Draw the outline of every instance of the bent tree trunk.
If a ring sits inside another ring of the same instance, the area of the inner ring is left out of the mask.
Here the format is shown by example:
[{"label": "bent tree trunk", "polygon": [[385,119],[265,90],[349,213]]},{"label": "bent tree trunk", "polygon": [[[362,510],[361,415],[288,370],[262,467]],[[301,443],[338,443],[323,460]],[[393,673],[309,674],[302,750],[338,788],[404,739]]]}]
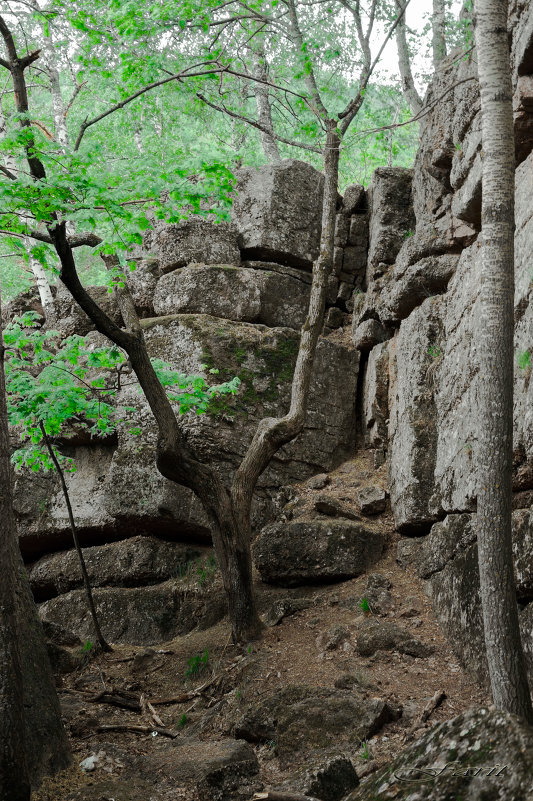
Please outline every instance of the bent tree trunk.
[{"label": "bent tree trunk", "polygon": [[[261,626],[253,594],[250,537],[250,507],[257,481],[278,449],[296,437],[304,427],[316,348],[324,317],[327,282],[332,266],[340,139],[335,122],[329,119],[316,90],[319,110],[327,133],[324,155],[325,179],[320,255],[314,264],[308,316],[301,332],[300,343],[292,385],[291,403],[288,414],[278,420],[269,418],[262,420],[229,489],[224,486],[215,469],[199,461],[183,435],[171,404],[152,366],[146,346],[141,325],[129,292],[119,292],[119,301],[125,328],[119,328],[85,290],[80,281],[66,225],[52,212],[48,232],[61,264],[60,278],[76,301],[98,330],[126,352],[158,427],[157,466],[163,476],[192,490],[198,497],[207,513],[228,599],[234,641],[243,641],[258,636]],[[0,30],[5,42],[20,121],[26,135],[26,158],[31,176],[36,181],[46,181],[46,170],[34,146],[28,114],[29,107],[24,69],[39,56],[39,51],[19,59],[12,35],[4,19],[0,15]]]},{"label": "bent tree trunk", "polygon": [[16,532],[13,511],[12,486],[4,368],[4,345],[0,340],[0,563],[2,567],[2,578],[0,582],[0,801],[30,801],[30,785],[24,745],[24,706],[21,659],[17,636],[17,627],[15,597],[15,583],[16,569],[15,564]]},{"label": "bent tree trunk", "polygon": [[499,708],[516,714],[533,723],[533,716],[524,656],[521,644],[513,567],[511,517],[512,483],[514,283],[514,144],[511,76],[507,32],[507,3],[500,0],[475,0],[475,36],[481,97],[483,161],[482,230],[482,268],[480,354],[480,445],[479,454],[477,530],[481,597],[488,664],[494,704]]}]

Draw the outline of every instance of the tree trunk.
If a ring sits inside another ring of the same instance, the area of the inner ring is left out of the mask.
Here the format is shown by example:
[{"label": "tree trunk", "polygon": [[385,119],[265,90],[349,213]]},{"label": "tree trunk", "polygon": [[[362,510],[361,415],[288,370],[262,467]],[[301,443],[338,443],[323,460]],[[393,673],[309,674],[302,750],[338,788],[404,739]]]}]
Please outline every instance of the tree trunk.
[{"label": "tree trunk", "polygon": [[445,33],[445,0],[433,0],[432,29],[432,42],[433,64],[436,70],[441,61],[446,57],[447,53]]},{"label": "tree trunk", "polygon": [[31,253],[31,243],[28,237],[25,237],[25,243],[29,261],[29,265],[35,280],[36,285],[47,322],[50,324],[54,316],[54,301],[50,286],[47,279],[45,271],[42,265]]},{"label": "tree trunk", "polygon": [[71,532],[75,548],[78,558],[89,609],[95,633],[95,637],[99,647],[104,652],[110,653],[112,649],[106,641],[102,634],[95,606],[89,577],[82,549],[80,543],[69,494],[63,471],[46,431],[44,425],[41,421],[40,425],[42,436],[59,479],[67,510]]},{"label": "tree trunk", "polygon": [[481,328],[480,337],[480,433],[477,530],[481,597],[489,671],[494,704],[499,708],[516,714],[533,723],[533,716],[524,656],[521,644],[513,567],[511,522],[512,468],[514,290],[514,149],[512,89],[507,31],[507,3],[500,0],[475,0],[475,35],[481,98],[483,159]]},{"label": "tree trunk", "polygon": [[[414,83],[411,66],[411,61],[406,34],[406,25],[405,14],[402,14],[399,18],[396,30],[396,38],[398,57],[398,63],[402,86],[402,92],[414,116],[422,110],[423,103]],[[396,9],[399,14],[404,5],[403,0],[396,0]]]},{"label": "tree trunk", "polygon": [[[280,162],[281,158],[277,141],[274,136],[274,129],[272,117],[272,112],[268,86],[259,82],[255,82],[254,86],[258,115],[258,122],[264,130],[261,131],[261,139],[264,153],[268,162],[275,164]],[[256,43],[256,49],[253,53],[253,66],[256,77],[263,80],[267,80],[268,74],[263,46],[262,42],[259,48]]]},{"label": "tree trunk", "polygon": [[47,69],[50,84],[50,88],[52,103],[52,111],[56,138],[63,150],[68,147],[69,141],[68,133],[66,124],[65,109],[61,89],[59,72],[57,68],[56,58],[56,54],[52,38],[52,27],[48,37],[44,37],[44,50]]},{"label": "tree trunk", "polygon": [[16,530],[13,512],[12,482],[4,368],[4,341],[0,339],[0,563],[2,567],[2,578],[0,582],[0,801],[30,801],[30,784],[25,752],[23,690],[21,657],[17,637],[17,626],[15,596],[16,570],[15,564],[16,542]]}]

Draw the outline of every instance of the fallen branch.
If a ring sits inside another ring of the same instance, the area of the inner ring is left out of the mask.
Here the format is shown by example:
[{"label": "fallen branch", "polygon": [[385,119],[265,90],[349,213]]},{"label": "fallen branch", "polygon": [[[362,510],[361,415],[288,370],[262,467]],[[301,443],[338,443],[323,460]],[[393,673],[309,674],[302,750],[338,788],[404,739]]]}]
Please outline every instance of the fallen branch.
[{"label": "fallen branch", "polygon": [[108,724],[97,727],[98,732],[118,731],[131,732],[142,734],[153,734],[154,732],[158,735],[168,737],[175,740],[178,736],[178,733],[162,728],[155,728],[151,726],[128,724]]},{"label": "fallen branch", "polygon": [[241,656],[237,660],[227,667],[225,668],[218,674],[193,690],[181,694],[177,696],[155,699],[151,699],[150,703],[153,705],[166,705],[182,703],[193,699],[202,694],[207,689],[218,683],[222,678],[224,674],[229,672],[244,660],[245,656]]},{"label": "fallen branch", "polygon": [[420,725],[428,720],[433,713],[447,697],[446,693],[439,689],[428,702],[417,719],[413,724],[410,730],[409,734],[412,734]]},{"label": "fallen branch", "polygon": [[116,707],[123,708],[137,712],[141,712],[142,708],[139,697],[136,694],[123,691],[111,691],[105,690],[95,695],[88,697],[88,700],[94,703],[108,704]]},{"label": "fallen branch", "polygon": [[267,801],[317,801],[315,797],[306,796],[289,792],[279,791],[270,791],[266,792],[256,793],[253,797],[253,801],[258,801],[262,800]]}]

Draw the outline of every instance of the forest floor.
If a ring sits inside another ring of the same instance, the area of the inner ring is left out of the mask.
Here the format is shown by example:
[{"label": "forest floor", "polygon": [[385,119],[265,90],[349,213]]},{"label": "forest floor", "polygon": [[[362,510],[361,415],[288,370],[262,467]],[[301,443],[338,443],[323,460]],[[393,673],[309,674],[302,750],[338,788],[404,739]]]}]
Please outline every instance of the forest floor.
[{"label": "forest floor", "polygon": [[[404,709],[401,718],[384,726],[365,742],[339,742],[339,749],[351,759],[360,779],[374,772],[434,723],[451,718],[468,708],[488,704],[487,695],[460,666],[438,626],[422,582],[410,569],[403,570],[396,561],[397,536],[388,510],[375,523],[387,536],[387,549],[372,571],[390,581],[390,603],[379,616],[359,606],[367,588],[368,574],[332,585],[306,586],[289,590],[266,585],[257,576],[256,589],[261,610],[266,613],[276,601],[289,598],[304,602],[301,609],[265,629],[262,639],[245,648],[232,645],[227,619],[206,631],[196,631],[152,648],[115,644],[112,654],[88,655],[84,665],[74,672],[57,677],[59,695],[74,754],[74,767],[47,783],[31,797],[36,801],[161,801],[181,799],[191,801],[199,797],[186,781],[181,784],[175,765],[183,760],[191,743],[209,743],[232,737],[236,723],[250,708],[290,685],[323,688],[356,686],[361,698],[380,698]],[[357,652],[357,632],[367,617],[393,622],[435,650],[429,657],[420,658],[393,651],[379,651],[366,658]],[[253,744],[261,768],[257,787],[276,787],[306,760],[304,752],[279,753],[275,741]],[[369,454],[365,453],[330,474],[330,484],[320,492],[350,506],[355,476],[371,475],[373,484],[385,481],[385,468],[367,471]],[[441,690],[446,696],[425,722],[420,719],[425,706]],[[90,756],[96,756],[94,769],[85,773],[78,765]],[[311,504],[316,492],[300,487],[301,502]]]}]

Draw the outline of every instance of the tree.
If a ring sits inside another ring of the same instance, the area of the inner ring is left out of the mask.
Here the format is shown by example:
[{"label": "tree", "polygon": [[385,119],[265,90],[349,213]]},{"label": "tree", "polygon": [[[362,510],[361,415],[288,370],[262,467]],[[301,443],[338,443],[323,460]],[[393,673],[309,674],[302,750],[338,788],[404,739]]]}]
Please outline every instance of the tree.
[{"label": "tree", "polygon": [[12,493],[12,473],[6,399],[4,367],[4,349],[3,338],[0,343],[0,562],[3,567],[3,575],[0,584],[0,662],[2,666],[0,679],[0,801],[30,801],[30,784],[24,744],[24,725],[22,667],[17,635],[15,596],[16,565],[15,556],[17,545]]},{"label": "tree", "polygon": [[[419,114],[423,106],[423,102],[415,86],[411,65],[411,58],[407,41],[407,28],[405,16],[403,14],[397,26],[396,39],[398,55],[398,63],[402,84],[402,90],[405,98],[408,103],[413,115]],[[398,11],[401,6],[401,0],[396,0],[396,8]]]},{"label": "tree", "polygon": [[0,589],[0,722],[0,801],[29,801],[31,784],[37,787],[43,775],[68,767],[71,759],[70,749],[62,723],[60,709],[42,630],[19,553],[13,509],[11,451],[9,436],[4,365],[5,348],[0,334],[0,553],[3,574]]},{"label": "tree", "polygon": [[[181,431],[173,408],[151,363],[135,308],[126,286],[116,288],[125,328],[117,326],[94,301],[79,280],[74,249],[79,244],[101,243],[101,238],[91,234],[70,235],[66,225],[68,188],[61,186],[63,204],[44,206],[34,192],[35,187],[49,187],[47,198],[52,195],[48,174],[52,160],[48,161],[46,143],[37,140],[30,118],[25,72],[39,57],[39,50],[20,56],[6,20],[0,17],[0,32],[3,36],[7,58],[0,60],[0,65],[9,71],[15,90],[19,126],[19,141],[24,150],[31,182],[23,188],[39,215],[43,230],[30,233],[54,247],[60,263],[60,279],[100,332],[125,351],[144,393],[158,427],[157,466],[163,476],[192,490],[201,501],[209,519],[213,540],[227,595],[234,640],[243,641],[259,636],[262,628],[253,595],[250,544],[251,533],[250,512],[253,493],[259,478],[279,449],[300,434],[304,427],[316,348],[323,324],[327,283],[332,267],[340,149],[341,141],[361,108],[369,80],[383,47],[372,62],[369,45],[374,18],[371,12],[365,32],[357,4],[351,7],[363,53],[362,65],[357,87],[340,113],[328,112],[318,82],[318,77],[302,27],[296,0],[287,0],[285,13],[292,56],[304,92],[278,86],[285,95],[289,93],[314,120],[314,127],[323,139],[321,145],[302,145],[308,150],[322,155],[325,176],[320,253],[314,264],[307,320],[302,329],[292,386],[290,409],[282,418],[263,418],[228,488],[212,467],[199,461]],[[76,155],[87,130],[137,97],[164,83],[207,76],[222,81],[229,75],[256,81],[252,72],[232,69],[231,58],[226,62],[223,47],[161,80],[152,82],[95,117],[82,123],[74,148]],[[271,18],[259,9],[251,14],[253,23],[267,24]],[[273,133],[277,140],[293,145],[295,140]],[[192,19],[191,26],[203,29],[201,20]],[[220,111],[220,105],[205,98],[212,107]],[[391,25],[387,39],[392,35],[397,20]],[[205,20],[206,9],[202,7],[200,17]],[[253,124],[263,132],[262,124]],[[76,181],[73,173],[68,181]]]},{"label": "tree", "polygon": [[445,0],[433,0],[432,27],[432,42],[433,64],[435,70],[437,70],[441,61],[445,58],[447,53],[446,40],[446,28],[445,5]]},{"label": "tree", "polygon": [[[102,652],[111,650],[101,631],[71,502],[64,473],[77,469],[72,459],[64,458],[53,443],[55,438],[75,432],[85,432],[95,438],[108,436],[114,432],[124,412],[132,410],[110,404],[120,386],[125,357],[116,347],[89,347],[83,337],[72,336],[61,342],[58,332],[40,329],[35,312],[29,312],[22,318],[13,320],[5,329],[6,357],[6,382],[9,423],[18,430],[19,446],[12,457],[17,467],[44,471],[53,470],[58,477],[64,498],[97,643]],[[204,413],[212,399],[224,394],[235,393],[240,382],[237,378],[220,385],[208,387],[204,377],[180,374],[158,360],[153,360],[152,364],[162,385],[171,390],[171,398],[179,403],[181,413],[191,410],[198,414]]]},{"label": "tree", "polygon": [[513,567],[511,514],[512,487],[514,282],[514,176],[515,164],[511,75],[507,29],[508,4],[497,0],[475,0],[475,37],[481,98],[483,160],[481,325],[480,338],[480,433],[477,515],[477,532],[481,598],[486,646],[493,699],[498,708],[514,713],[533,723],[533,713],[520,634]]}]

